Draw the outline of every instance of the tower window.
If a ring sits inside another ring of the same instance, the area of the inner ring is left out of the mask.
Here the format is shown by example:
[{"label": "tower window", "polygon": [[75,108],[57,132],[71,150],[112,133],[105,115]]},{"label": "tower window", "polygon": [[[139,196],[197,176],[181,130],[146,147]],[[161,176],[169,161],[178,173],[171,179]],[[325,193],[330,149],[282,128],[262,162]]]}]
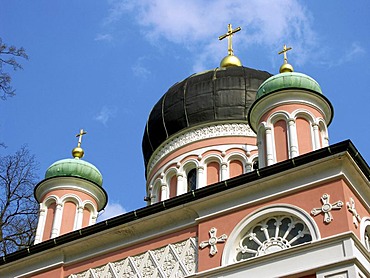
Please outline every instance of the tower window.
[{"label": "tower window", "polygon": [[196,189],[197,179],[196,174],[196,170],[195,168],[191,170],[188,173],[187,178],[187,182],[188,192],[189,192]]}]

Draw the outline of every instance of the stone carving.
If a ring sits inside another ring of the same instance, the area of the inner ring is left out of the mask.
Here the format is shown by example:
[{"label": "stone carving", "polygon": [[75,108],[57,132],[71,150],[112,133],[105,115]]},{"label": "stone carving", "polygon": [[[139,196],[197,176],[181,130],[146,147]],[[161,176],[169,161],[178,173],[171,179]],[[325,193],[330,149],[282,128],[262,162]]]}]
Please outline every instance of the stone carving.
[{"label": "stone carving", "polygon": [[225,242],[227,238],[227,234],[223,234],[219,237],[217,237],[216,232],[217,234],[217,229],[214,227],[212,227],[209,232],[210,237],[208,241],[204,241],[199,244],[200,248],[202,249],[208,246],[210,247],[210,255],[213,256],[218,252],[216,244],[218,243]]},{"label": "stone carving", "polygon": [[352,213],[353,219],[353,223],[355,226],[357,228],[361,220],[361,218],[359,214],[357,212],[355,207],[355,203],[353,199],[354,198],[350,198],[350,202],[347,202],[347,207],[349,212]]},{"label": "stone carving", "polygon": [[311,213],[314,217],[315,216],[322,213],[324,214],[324,222],[329,224],[333,219],[331,212],[331,210],[335,209],[338,210],[342,208],[343,204],[343,202],[342,201],[338,201],[332,204],[330,204],[330,195],[328,194],[324,194],[321,198],[321,200],[323,204],[321,208],[316,208],[312,209]]},{"label": "stone carving", "polygon": [[70,275],[69,278],[81,278],[110,277],[115,278],[122,277],[126,278],[151,277],[158,277],[162,278],[169,277],[184,277],[195,273],[197,269],[197,244],[195,238],[190,238],[187,240],[172,244],[153,250],[148,250],[147,252],[115,262],[84,271],[80,273]]},{"label": "stone carving", "polygon": [[250,136],[255,137],[256,135],[249,126],[248,124],[238,123],[232,123],[228,124],[223,124],[206,126],[195,129],[180,135],[169,141],[163,145],[163,144],[157,149],[151,158],[149,163],[148,170],[148,175],[152,169],[158,161],[171,152],[190,143],[206,139],[225,136]]}]

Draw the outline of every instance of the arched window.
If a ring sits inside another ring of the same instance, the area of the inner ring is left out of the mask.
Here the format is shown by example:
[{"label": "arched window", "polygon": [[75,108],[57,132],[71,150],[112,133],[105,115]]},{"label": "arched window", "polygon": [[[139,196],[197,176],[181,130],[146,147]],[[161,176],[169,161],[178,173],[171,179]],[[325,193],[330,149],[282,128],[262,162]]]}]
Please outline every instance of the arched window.
[{"label": "arched window", "polygon": [[252,170],[260,169],[259,168],[259,163],[258,158],[255,158],[252,163]]},{"label": "arched window", "polygon": [[53,225],[53,221],[55,216],[56,206],[56,202],[54,201],[47,205],[47,207],[46,218],[43,232],[42,241],[43,241],[47,240],[51,238],[51,233]]},{"label": "arched window", "polygon": [[220,165],[219,163],[215,161],[212,161],[207,164],[207,185],[213,184],[219,182],[220,180]]},{"label": "arched window", "polygon": [[310,216],[304,211],[299,208],[293,206],[280,204],[264,208],[255,212],[248,216],[239,223],[231,234],[225,246],[222,259],[222,264],[225,265],[245,260],[290,248],[297,245],[315,240],[320,237],[317,226]]},{"label": "arched window", "polygon": [[365,230],[364,240],[365,242],[365,246],[370,253],[370,225],[368,225]]},{"label": "arched window", "polygon": [[169,180],[169,184],[170,192],[169,196],[170,198],[178,196],[177,195],[177,178],[175,174],[174,176],[172,176]]},{"label": "arched window", "polygon": [[363,243],[368,251],[370,252],[370,218],[366,218],[368,217],[361,219],[361,226],[360,224],[361,230],[361,238]]},{"label": "arched window", "polygon": [[196,169],[194,168],[190,170],[187,175],[187,184],[188,192],[189,192],[196,189],[197,181],[197,176]]},{"label": "arched window", "polygon": [[250,258],[275,252],[306,242],[312,241],[312,238],[310,232],[304,222],[292,215],[274,215],[276,216],[267,217],[255,224],[251,226],[241,238],[238,243],[236,258],[236,261],[241,261]]},{"label": "arched window", "polygon": [[297,132],[298,146],[299,154],[301,155],[312,151],[313,149],[312,143],[311,124],[307,119],[302,117],[298,117],[296,120],[296,128]]},{"label": "arched window", "polygon": [[243,172],[244,167],[243,163],[239,160],[231,160],[229,164],[229,177],[232,178],[243,174],[244,170]]},{"label": "arched window", "polygon": [[276,162],[284,161],[285,160],[289,158],[288,151],[288,147],[287,128],[287,124],[285,120],[278,120],[278,121],[274,123],[274,134],[275,140]]}]

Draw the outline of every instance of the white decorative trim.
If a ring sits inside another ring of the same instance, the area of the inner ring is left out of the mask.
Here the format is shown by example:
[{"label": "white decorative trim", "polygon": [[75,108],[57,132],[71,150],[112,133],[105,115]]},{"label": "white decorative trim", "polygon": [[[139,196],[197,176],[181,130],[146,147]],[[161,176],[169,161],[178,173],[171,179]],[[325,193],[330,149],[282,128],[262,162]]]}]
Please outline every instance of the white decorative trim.
[{"label": "white decorative trim", "polygon": [[158,161],[171,152],[188,144],[207,139],[219,137],[232,136],[251,136],[255,137],[256,135],[249,126],[248,124],[240,123],[226,123],[222,124],[210,125],[199,127],[184,133],[176,137],[166,141],[160,145],[151,157],[149,161],[147,170],[147,174],[151,173],[150,172]]},{"label": "white decorative trim", "polygon": [[217,237],[216,232],[217,234],[217,229],[214,227],[212,227],[209,232],[209,235],[210,237],[208,241],[204,241],[199,244],[199,247],[202,249],[208,246],[210,247],[210,255],[213,256],[218,252],[216,244],[225,242],[227,238],[227,235],[225,234],[220,235],[222,236]]},{"label": "white decorative trim", "polygon": [[274,204],[276,205],[267,206],[255,211],[248,215],[235,226],[233,230],[230,234],[228,241],[226,242],[222,256],[222,266],[231,264],[236,263],[237,248],[239,247],[239,243],[241,239],[249,230],[253,226],[262,220],[272,217],[277,216],[284,216],[282,215],[290,216],[301,221],[307,229],[312,241],[316,241],[320,238],[320,234],[318,226],[309,214],[301,208],[287,204]]},{"label": "white decorative trim", "polygon": [[353,199],[354,198],[350,198],[350,202],[347,202],[347,207],[348,211],[352,214],[353,218],[353,223],[355,226],[357,228],[361,220],[361,218],[357,211],[355,207],[355,203]]},{"label": "white decorative trim", "polygon": [[90,269],[80,273],[70,275],[69,278],[84,278],[107,277],[121,277],[125,278],[138,277],[159,277],[163,278],[168,277],[184,277],[193,274],[197,271],[197,257],[196,238],[189,238],[189,239],[153,250],[149,250],[145,252],[132,257],[128,257],[122,260],[114,262],[111,262],[105,265]]},{"label": "white decorative trim", "polygon": [[97,209],[99,211],[104,207],[107,201],[107,196],[103,189],[99,186],[87,180],[81,179],[74,177],[55,177],[55,178],[43,180],[41,183],[39,183],[35,190],[35,193],[37,200],[41,200],[48,193],[57,190],[69,190],[82,192],[92,197],[96,201],[98,206]]},{"label": "white decorative trim", "polygon": [[321,197],[321,200],[323,204],[321,208],[316,208],[312,209],[311,213],[314,217],[315,216],[322,213],[324,214],[324,222],[329,224],[333,219],[332,215],[331,214],[331,210],[336,209],[338,210],[342,208],[343,204],[343,202],[342,201],[338,201],[332,204],[330,204],[330,195],[326,193]]}]

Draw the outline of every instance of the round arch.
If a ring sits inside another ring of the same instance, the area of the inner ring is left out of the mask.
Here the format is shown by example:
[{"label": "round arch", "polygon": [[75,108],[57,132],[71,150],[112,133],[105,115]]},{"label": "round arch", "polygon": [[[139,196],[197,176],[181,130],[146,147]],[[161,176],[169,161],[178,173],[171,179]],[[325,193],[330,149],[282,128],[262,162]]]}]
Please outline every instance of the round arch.
[{"label": "round arch", "polygon": [[360,225],[360,229],[361,241],[369,252],[370,252],[370,217],[363,217],[361,220]]},{"label": "round arch", "polygon": [[[250,258],[277,251],[288,248],[295,245],[296,239],[306,237],[306,242],[316,240],[320,238],[318,226],[308,213],[302,209],[298,207],[286,204],[277,204],[264,207],[248,215],[237,224],[231,233],[226,243],[222,256],[222,265],[227,265],[247,259],[238,255],[241,253],[251,254]],[[295,234],[290,234],[293,229],[289,229],[290,223],[298,225],[301,231],[294,231]],[[254,241],[253,237],[256,237],[256,241],[251,243],[257,248],[242,246],[246,240]],[[266,237],[264,241],[255,234],[251,235],[250,231],[254,231],[257,227],[262,237]],[[260,244],[257,243],[259,240]]]}]

